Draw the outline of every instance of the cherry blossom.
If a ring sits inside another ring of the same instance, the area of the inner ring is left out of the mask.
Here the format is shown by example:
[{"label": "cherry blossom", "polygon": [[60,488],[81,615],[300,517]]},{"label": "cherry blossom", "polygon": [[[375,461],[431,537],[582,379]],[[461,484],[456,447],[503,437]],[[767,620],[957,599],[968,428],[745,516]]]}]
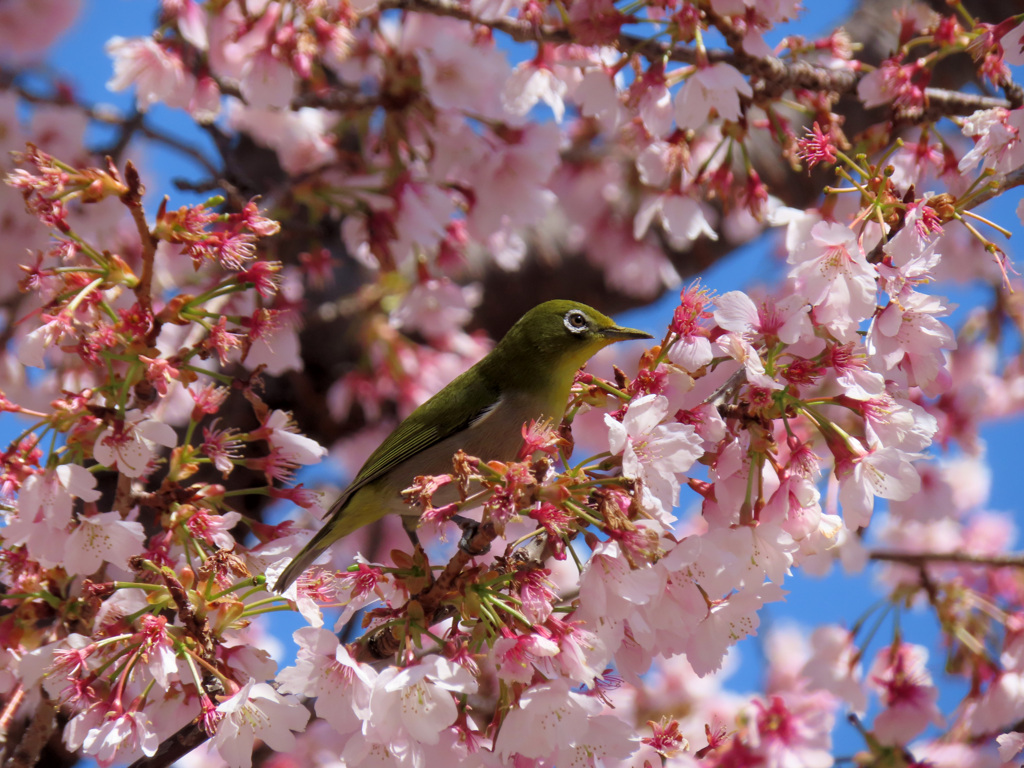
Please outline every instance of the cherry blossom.
[{"label": "cherry blossom", "polygon": [[999,745],[999,756],[1004,762],[1008,762],[1014,758],[1024,747],[1024,734],[1017,732],[1008,732],[997,737],[997,741]]},{"label": "cherry blossom", "polygon": [[298,433],[295,429],[288,414],[282,411],[274,410],[268,416],[264,425],[258,433],[260,437],[264,437],[271,446],[281,451],[284,458],[296,464],[314,464],[320,461],[326,453],[326,449],[307,437]]},{"label": "cherry blossom", "polygon": [[785,593],[776,584],[766,583],[758,587],[749,587],[713,604],[707,617],[696,628],[686,644],[687,657],[697,675],[703,675],[720,669],[727,649],[743,638],[756,633],[759,623],[757,612],[764,603],[782,600]]},{"label": "cherry blossom", "polygon": [[75,572],[84,573],[93,573],[102,562],[108,562],[124,566],[129,558],[141,547],[145,538],[142,526],[139,522],[126,521],[116,512],[105,512],[94,516],[81,518],[78,525],[68,537],[64,562],[65,566]]},{"label": "cherry blossom", "polygon": [[[0,10],[6,85],[0,99],[3,154],[0,409],[12,442],[0,446],[1,740],[36,733],[40,699],[56,707],[54,734],[73,757],[113,766],[175,753],[190,745],[225,765],[597,765],[821,766],[853,753],[857,761],[992,765],[1017,759],[1024,708],[1024,617],[1012,512],[994,511],[987,424],[1023,410],[1021,279],[1009,236],[1021,227],[1006,210],[1024,164],[1018,66],[1024,58],[1021,18],[909,5],[893,17],[893,49],[878,63],[852,31],[780,26],[800,10],[792,0],[714,0],[666,4],[492,0],[164,2],[153,26],[107,40],[108,86],[136,104],[136,115],[84,100],[89,86],[59,69],[77,35],[55,39],[86,6],[76,0],[9,1]],[[407,478],[424,522],[471,516],[461,546],[423,525],[415,547],[391,514],[339,540],[282,595],[267,590],[324,519],[324,508],[398,422],[484,355],[522,312],[545,298],[577,296],[653,337],[603,350],[565,383],[565,419],[524,425],[518,455],[456,454],[439,475]],[[771,632],[760,655],[749,638],[788,609],[787,592],[831,571],[838,623]],[[756,678],[730,679],[742,657],[764,663]],[[933,76],[955,59],[961,80]],[[954,83],[988,82],[984,96]]]},{"label": "cherry blossom", "polygon": [[72,508],[75,497],[88,502],[97,501],[100,497],[100,491],[96,489],[96,479],[84,467],[73,464],[63,464],[51,471],[31,475],[23,484],[19,493],[17,506],[19,517],[23,519],[38,522],[44,519],[55,528],[61,528],[71,522]]},{"label": "cherry blossom", "polygon": [[122,90],[134,85],[138,107],[144,110],[158,102],[181,108],[187,107],[192,88],[191,77],[180,57],[151,38],[137,38],[129,39],[114,37],[107,42],[107,50],[114,58],[115,77],[108,82],[110,90]]},{"label": "cherry blossom", "polygon": [[253,743],[257,737],[274,749],[286,751],[295,745],[295,732],[304,730],[310,715],[294,696],[281,696],[270,685],[250,679],[238,692],[216,707],[216,711],[221,716],[211,740],[212,745],[224,761],[232,768],[245,768],[250,765]]},{"label": "cherry blossom", "polygon": [[107,719],[97,728],[89,731],[82,743],[83,753],[94,757],[99,765],[105,768],[117,761],[129,760],[143,755],[150,757],[155,754],[159,741],[157,734],[149,717],[146,713],[138,711],[129,711],[117,717]]},{"label": "cherry blossom", "polygon": [[437,339],[466,324],[470,319],[473,307],[480,299],[471,288],[463,288],[444,278],[443,280],[429,280],[414,287],[407,295],[401,306],[392,315],[392,322],[408,330],[414,329],[432,339]]},{"label": "cherry blossom", "polygon": [[368,717],[364,720],[363,734],[378,743],[388,744],[399,750],[409,749],[415,754],[420,744],[429,745],[437,743],[440,733],[456,721],[457,708],[453,693],[466,694],[476,692],[477,682],[467,669],[437,655],[433,655],[412,666],[401,669],[390,667],[377,677],[370,692]]},{"label": "cherry blossom", "polygon": [[521,695],[517,706],[507,715],[495,742],[495,752],[506,762],[515,754],[523,758],[553,760],[560,750],[571,748],[578,743],[586,744],[592,721],[590,717],[600,712],[601,708],[599,701],[571,691],[567,681],[558,680],[532,686]]},{"label": "cherry blossom", "polygon": [[663,396],[653,394],[644,396],[632,402],[621,423],[610,416],[605,416],[610,447],[613,454],[622,454],[624,476],[642,481],[646,490],[650,493],[650,503],[653,509],[665,515],[674,505],[679,492],[679,485],[676,474],[687,470],[700,455],[699,442],[694,428],[689,425],[662,423],[669,411],[669,400]]},{"label": "cherry blossom", "polygon": [[1015,110],[992,109],[977,111],[965,121],[962,129],[965,135],[977,139],[974,148],[963,156],[957,168],[962,172],[972,169],[980,162],[986,167],[1001,172],[1009,172],[1024,165],[1024,145],[1019,137],[1020,131],[1024,124],[1024,110]]},{"label": "cherry blossom", "polygon": [[549,67],[532,62],[523,62],[514,69],[506,84],[503,101],[506,108],[512,115],[525,116],[538,102],[543,101],[552,111],[557,122],[562,122],[565,108],[563,98],[567,88],[566,83],[559,79]]},{"label": "cherry blossom", "polygon": [[722,61],[705,67],[699,67],[686,80],[675,97],[675,116],[677,125],[681,128],[698,128],[710,111],[714,109],[723,120],[737,121],[741,115],[740,104],[740,97],[750,98],[753,94],[750,85],[737,69]]},{"label": "cherry blossom", "polygon": [[98,436],[93,447],[93,453],[97,461],[109,467],[117,469],[128,477],[139,477],[144,473],[149,463],[156,458],[158,444],[169,448],[177,445],[177,438],[171,426],[145,417],[140,410],[131,410],[126,413],[123,421],[107,427]]},{"label": "cherry blossom", "polygon": [[794,266],[790,274],[804,292],[813,307],[812,314],[816,321],[828,327],[843,341],[852,341],[859,322],[874,315],[876,290],[876,273],[867,262],[856,236],[849,228],[837,223],[807,219],[790,224],[787,234],[788,262]]},{"label": "cherry blossom", "polygon": [[840,481],[839,499],[842,505],[844,524],[852,530],[867,525],[871,517],[875,496],[900,501],[910,498],[920,487],[920,477],[910,460],[911,456],[895,447],[885,447],[862,451],[855,446],[855,452],[841,462],[837,462],[837,475]]},{"label": "cherry blossom", "polygon": [[350,733],[359,729],[370,716],[370,697],[377,675],[372,669],[355,661],[334,634],[324,629],[306,627],[296,631],[295,638],[300,647],[296,665],[280,671],[277,676],[280,692],[316,697],[315,711],[341,733]]},{"label": "cherry blossom", "polygon": [[802,674],[818,689],[825,690],[846,701],[855,712],[862,713],[866,710],[867,700],[863,680],[863,674],[857,659],[858,654],[851,633],[835,625],[818,627],[810,638],[812,652],[802,670]]},{"label": "cherry blossom", "polygon": [[902,644],[897,647],[881,649],[876,657],[868,676],[869,685],[879,691],[885,709],[875,717],[873,730],[875,737],[885,744],[905,744],[917,735],[930,723],[941,726],[944,720],[936,705],[938,692],[926,667],[928,655],[927,649],[917,645]]}]

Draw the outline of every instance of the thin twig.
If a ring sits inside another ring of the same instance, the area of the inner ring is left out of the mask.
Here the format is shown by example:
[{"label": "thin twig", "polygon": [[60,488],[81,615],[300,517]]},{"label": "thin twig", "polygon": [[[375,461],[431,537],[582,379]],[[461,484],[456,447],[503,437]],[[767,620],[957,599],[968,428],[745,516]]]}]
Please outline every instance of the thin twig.
[{"label": "thin twig", "polygon": [[970,208],[975,208],[987,201],[1001,195],[1008,190],[1012,188],[1024,185],[1024,168],[1019,168],[1006,174],[994,176],[986,183],[984,190],[971,199]]},{"label": "thin twig", "polygon": [[[429,586],[409,600],[420,604],[428,626],[443,618],[445,607],[440,604],[454,588],[457,580],[474,555],[469,552],[486,552],[497,535],[495,528],[491,521],[480,524],[471,539],[458,549],[445,568]],[[386,626],[372,632],[364,638],[349,645],[349,651],[357,661],[364,662],[378,661],[394,655],[401,646],[402,638],[397,635],[391,626]]]},{"label": "thin twig", "polygon": [[20,707],[26,696],[26,690],[23,683],[19,682],[0,712],[0,754],[3,753],[8,740],[8,734],[11,726]]},{"label": "thin twig", "polygon": [[877,550],[870,553],[869,557],[873,560],[898,563],[910,566],[917,566],[930,563],[952,563],[996,567],[1024,567],[1024,553],[1017,553],[1002,555],[985,555],[962,552],[950,552],[946,553],[930,552],[915,553],[881,550]]},{"label": "thin twig", "polygon": [[[735,50],[712,49],[706,50],[706,59],[713,63],[722,62],[734,66],[753,77],[754,102],[773,99],[794,88],[831,92],[840,95],[853,92],[866,71],[838,70],[803,61],[788,62],[775,56],[757,57],[748,55],[739,48]],[[517,41],[556,44],[570,43],[573,39],[571,31],[564,27],[508,18],[486,20],[474,15],[470,7],[455,0],[382,0],[379,8],[421,12],[458,19],[502,32]],[[1011,108],[1010,100],[933,88],[927,88],[928,109],[916,118],[916,122],[945,115],[966,115],[978,110],[996,107]],[[697,51],[692,47],[672,44],[624,33],[619,35],[617,47],[624,52],[638,54],[654,64],[669,61],[693,65],[697,60]],[[308,101],[315,102],[317,98],[310,96]]]},{"label": "thin twig", "polygon": [[46,696],[42,694],[33,717],[21,739],[6,762],[4,768],[33,768],[38,765],[40,755],[56,728],[56,710],[52,701]]},{"label": "thin twig", "polygon": [[[157,243],[156,239],[150,231],[146,220],[142,202],[144,190],[139,174],[133,163],[129,159],[125,168],[125,182],[128,190],[120,198],[129,209],[138,232],[141,247],[142,273],[134,290],[139,304],[147,316],[153,317],[152,304],[152,284]],[[150,345],[154,345],[160,330],[160,323],[154,317],[146,342]]]},{"label": "thin twig", "polygon": [[131,764],[130,768],[167,768],[191,752],[210,738],[210,737],[197,721],[193,721],[160,743],[155,754],[150,757],[143,757]]},{"label": "thin twig", "polygon": [[70,101],[64,96],[58,93],[50,95],[36,92],[20,85],[16,74],[6,70],[0,70],[0,82],[9,84],[5,90],[11,90],[26,102],[34,104],[47,104],[76,109],[84,114],[91,120],[108,125],[124,127],[131,126],[134,131],[155,142],[169,147],[192,159],[215,179],[224,174],[206,157],[200,149],[180,138],[156,128],[137,114],[126,117],[109,107],[99,107],[85,103]]}]

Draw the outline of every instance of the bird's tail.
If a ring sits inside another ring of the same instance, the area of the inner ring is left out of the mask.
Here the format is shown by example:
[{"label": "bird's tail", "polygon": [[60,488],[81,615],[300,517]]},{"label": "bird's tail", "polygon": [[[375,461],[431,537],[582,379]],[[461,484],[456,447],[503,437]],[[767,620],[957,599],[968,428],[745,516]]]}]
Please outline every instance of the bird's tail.
[{"label": "bird's tail", "polygon": [[332,544],[340,537],[334,527],[328,524],[321,529],[292,560],[278,578],[274,586],[274,592],[282,593]]}]

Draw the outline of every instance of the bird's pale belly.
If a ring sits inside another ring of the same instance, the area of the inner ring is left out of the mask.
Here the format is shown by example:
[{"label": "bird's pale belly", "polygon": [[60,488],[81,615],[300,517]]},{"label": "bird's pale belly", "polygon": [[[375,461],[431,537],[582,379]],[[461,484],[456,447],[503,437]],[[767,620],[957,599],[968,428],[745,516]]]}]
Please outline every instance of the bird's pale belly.
[{"label": "bird's pale belly", "polygon": [[[469,429],[446,439],[399,465],[391,475],[395,485],[388,488],[387,512],[419,517],[422,511],[418,506],[405,504],[400,492],[410,486],[417,475],[438,475],[451,473],[453,456],[461,449],[467,454],[485,460],[514,461],[522,443],[522,425],[545,416],[545,403],[539,407],[535,399],[520,396],[508,398]],[[434,504],[438,506],[459,500],[457,487],[453,483],[440,489],[434,496]],[[546,403],[546,410],[558,410],[560,418],[565,406],[564,399],[556,407]]]}]

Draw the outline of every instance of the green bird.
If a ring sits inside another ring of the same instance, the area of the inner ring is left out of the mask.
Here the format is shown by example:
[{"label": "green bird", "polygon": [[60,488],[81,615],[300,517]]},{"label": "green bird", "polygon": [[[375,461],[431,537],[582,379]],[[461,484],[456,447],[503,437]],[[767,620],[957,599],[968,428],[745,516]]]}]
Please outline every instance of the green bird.
[{"label": "green bird", "polygon": [[[405,503],[400,492],[411,485],[415,477],[450,473],[453,456],[460,450],[485,460],[513,461],[522,445],[522,426],[528,422],[547,418],[559,423],[564,414],[576,372],[595,352],[616,341],[653,338],[643,331],[618,326],[609,317],[582,303],[557,299],[537,305],[518,320],[488,355],[411,413],[370,456],[353,481],[330,508],[328,521],[282,572],[273,589],[282,593],[330,545],[357,529],[392,513],[402,515],[404,527],[414,541],[420,510]],[[438,504],[456,500],[454,488],[443,487],[435,498]]]}]

